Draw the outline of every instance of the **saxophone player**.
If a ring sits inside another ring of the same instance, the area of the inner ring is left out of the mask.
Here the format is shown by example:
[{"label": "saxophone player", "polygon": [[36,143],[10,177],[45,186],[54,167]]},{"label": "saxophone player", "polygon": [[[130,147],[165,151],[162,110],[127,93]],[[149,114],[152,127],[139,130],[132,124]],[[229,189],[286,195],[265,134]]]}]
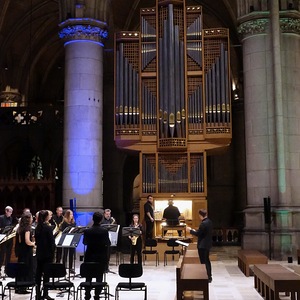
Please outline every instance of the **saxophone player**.
[{"label": "saxophone player", "polygon": [[140,235],[138,236],[135,235],[129,236],[129,239],[131,239],[130,263],[133,264],[134,262],[134,258],[135,254],[137,254],[138,264],[142,264],[142,237],[141,239],[143,229],[142,228],[142,224],[139,223],[139,216],[136,214],[134,214],[132,218],[132,221],[130,225],[128,226],[130,227],[139,229],[139,231]]},{"label": "saxophone player", "polygon": [[103,218],[101,222],[101,224],[116,224],[116,220],[111,216],[111,210],[109,209],[105,209],[103,214]]},{"label": "saxophone player", "polygon": [[[52,220],[55,226],[54,231],[53,230],[55,237],[60,231],[60,227],[64,220],[63,215],[63,208],[60,206],[56,208],[56,213],[57,214],[53,215]],[[60,247],[56,247],[55,261],[56,263],[60,263],[61,262],[62,254],[62,248]]]},{"label": "saxophone player", "polygon": [[[103,224],[116,224],[116,220],[111,216],[111,209],[107,209],[109,208],[105,209],[103,213],[103,217],[101,223],[100,222],[101,226]],[[110,258],[111,252],[111,248],[109,247],[107,247],[108,267],[109,265]],[[108,268],[107,273],[109,270]]]},{"label": "saxophone player", "polygon": [[[10,263],[11,254],[13,245],[13,239],[8,239],[5,243],[1,244],[0,249],[0,274],[1,272],[1,268],[4,264],[5,268],[4,272],[6,273],[6,268],[8,263]],[[10,206],[6,206],[5,208],[5,212],[4,214],[0,216],[0,232],[4,231],[5,227],[13,226],[17,224],[18,220],[12,216],[13,210],[14,209]]]}]

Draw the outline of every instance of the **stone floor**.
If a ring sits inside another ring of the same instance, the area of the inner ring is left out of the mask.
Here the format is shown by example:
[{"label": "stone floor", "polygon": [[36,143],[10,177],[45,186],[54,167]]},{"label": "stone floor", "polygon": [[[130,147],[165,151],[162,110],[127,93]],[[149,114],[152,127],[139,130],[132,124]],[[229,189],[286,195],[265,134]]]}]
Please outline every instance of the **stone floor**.
[{"label": "stone floor", "polygon": [[[213,277],[213,281],[209,287],[210,300],[251,300],[262,299],[253,286],[253,277],[245,277],[243,273],[238,269],[236,255],[238,247],[219,247],[212,250],[217,254],[218,260],[212,261]],[[146,282],[148,290],[148,300],[176,300],[176,290],[175,273],[176,261],[169,261],[167,266],[163,266],[162,258],[159,267],[156,267],[154,261],[147,261],[144,267],[144,273],[142,277],[135,280]],[[106,279],[110,287],[111,300],[115,294],[114,289],[118,282],[125,280],[118,276],[118,267],[114,264],[110,264],[110,271]],[[120,300],[134,300],[143,299],[143,294],[140,292],[120,292]],[[279,263],[297,271],[299,267],[295,261],[291,265],[286,262],[271,261],[270,263]],[[202,299],[201,293],[187,293],[185,299],[191,299],[198,300]],[[50,292],[50,296],[56,299],[68,299],[66,294],[61,297],[55,292]],[[29,295],[13,295],[13,299],[30,299]],[[81,281],[80,277],[71,278],[76,286]],[[78,259],[76,262],[76,272],[78,273],[80,263]],[[115,262],[114,257],[112,257],[110,262]],[[128,256],[124,261],[128,263]],[[4,286],[8,280],[3,281]],[[286,296],[281,299],[289,299]]]}]

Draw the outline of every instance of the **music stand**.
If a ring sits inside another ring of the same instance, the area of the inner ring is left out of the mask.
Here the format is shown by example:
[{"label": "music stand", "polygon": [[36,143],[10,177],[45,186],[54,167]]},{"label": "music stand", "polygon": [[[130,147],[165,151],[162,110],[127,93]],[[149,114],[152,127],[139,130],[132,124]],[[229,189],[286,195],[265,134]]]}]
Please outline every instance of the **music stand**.
[{"label": "music stand", "polygon": [[120,225],[116,224],[101,224],[100,226],[107,229],[109,231],[113,232],[117,232],[119,228]]},{"label": "music stand", "polygon": [[[113,247],[117,247],[118,240],[118,236],[120,225],[116,224],[101,224],[100,226],[108,230],[109,237],[111,244],[109,248],[108,249],[108,260],[110,260],[110,256],[111,252],[110,248]],[[116,274],[116,273],[108,269],[107,272],[111,273]],[[109,266],[109,261],[108,264]]]},{"label": "music stand", "polygon": [[[62,233],[61,237],[60,237],[59,241],[56,246],[58,247],[65,248],[74,248],[75,250],[79,243],[82,235],[82,233],[72,233],[71,231],[73,230],[69,230],[70,232],[71,233]],[[77,252],[74,252],[74,261],[73,259],[74,267],[74,271],[75,269],[75,262],[76,258],[75,253]],[[69,273],[69,280],[70,278],[70,271]],[[74,229],[75,229],[75,227],[71,227]],[[74,277],[76,276],[74,273]]]},{"label": "music stand", "polygon": [[139,228],[129,227],[123,227],[122,230],[122,236],[139,236],[141,235],[140,230]]}]

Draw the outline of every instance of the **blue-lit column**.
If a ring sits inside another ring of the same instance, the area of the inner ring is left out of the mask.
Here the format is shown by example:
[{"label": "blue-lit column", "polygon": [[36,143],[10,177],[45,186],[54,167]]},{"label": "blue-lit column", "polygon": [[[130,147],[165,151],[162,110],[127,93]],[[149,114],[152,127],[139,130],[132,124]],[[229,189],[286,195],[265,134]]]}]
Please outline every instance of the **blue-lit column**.
[{"label": "blue-lit column", "polygon": [[64,124],[64,128],[63,203],[64,207],[69,207],[69,203],[70,199],[76,198],[77,215],[81,220],[76,222],[84,225],[89,222],[91,213],[101,208],[103,203],[102,194],[102,145],[103,81],[103,48],[102,39],[107,36],[106,25],[102,22],[87,18],[69,19],[61,23],[60,37],[64,40],[65,52],[65,94],[64,105],[65,109]]}]

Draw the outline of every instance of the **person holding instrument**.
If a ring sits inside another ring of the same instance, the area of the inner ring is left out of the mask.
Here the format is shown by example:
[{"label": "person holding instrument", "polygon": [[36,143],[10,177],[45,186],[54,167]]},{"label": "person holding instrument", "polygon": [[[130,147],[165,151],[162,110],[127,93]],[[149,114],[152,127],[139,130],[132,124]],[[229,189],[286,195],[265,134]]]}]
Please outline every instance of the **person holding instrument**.
[{"label": "person holding instrument", "polygon": [[[1,272],[1,268],[4,263],[5,267],[5,271],[4,272],[6,273],[7,264],[10,263],[11,256],[13,244],[13,239],[11,238],[6,241],[0,245],[0,274]],[[1,215],[0,218],[0,229],[2,233],[6,227],[13,226],[17,224],[17,220],[16,219],[12,217],[13,209],[11,206],[6,206],[5,209],[5,214]]]},{"label": "person holding instrument", "polygon": [[142,230],[142,226],[139,222],[139,216],[136,214],[134,214],[132,220],[132,222],[129,226],[129,227],[139,229],[140,236],[132,235],[130,235],[129,238],[131,241],[131,246],[130,263],[133,264],[134,262],[134,258],[136,253],[137,254],[138,262],[138,264],[142,264],[142,237],[141,237],[143,229]]},{"label": "person holding instrument", "polygon": [[101,224],[115,224],[116,222],[116,221],[111,215],[111,210],[109,209],[105,209],[103,215],[103,220],[102,218]]},{"label": "person holding instrument", "polygon": [[[15,254],[18,258],[18,262],[26,264],[27,273],[26,276],[18,279],[22,281],[33,282],[33,249],[35,246],[35,242],[33,241],[33,237],[31,225],[33,220],[32,214],[27,212],[22,214],[16,234],[15,249]],[[25,294],[30,293],[25,288],[20,288],[15,290],[17,294]]]},{"label": "person holding instrument", "polygon": [[[63,262],[66,266],[67,258],[69,255],[69,263],[68,268],[69,266],[69,272],[74,274],[75,272],[74,268],[73,270],[73,265],[75,253],[75,248],[70,247],[68,248],[64,247],[63,252]],[[60,225],[60,229],[62,232],[68,227],[76,227],[76,225],[73,214],[72,210],[68,209],[67,209],[64,216],[64,220],[62,224]]]},{"label": "person holding instrument", "polygon": [[[48,290],[45,289],[42,297],[41,294],[41,280],[43,275],[43,271],[46,264],[53,262],[55,247],[55,242],[51,228],[48,224],[50,218],[48,210],[40,210],[38,217],[38,222],[37,226],[35,230],[35,239],[37,248],[36,249],[37,266],[36,273],[36,285],[37,283],[36,292],[36,299],[38,300],[42,299],[53,300],[48,294]],[[49,282],[49,278],[44,276],[43,278],[43,282]]]}]

